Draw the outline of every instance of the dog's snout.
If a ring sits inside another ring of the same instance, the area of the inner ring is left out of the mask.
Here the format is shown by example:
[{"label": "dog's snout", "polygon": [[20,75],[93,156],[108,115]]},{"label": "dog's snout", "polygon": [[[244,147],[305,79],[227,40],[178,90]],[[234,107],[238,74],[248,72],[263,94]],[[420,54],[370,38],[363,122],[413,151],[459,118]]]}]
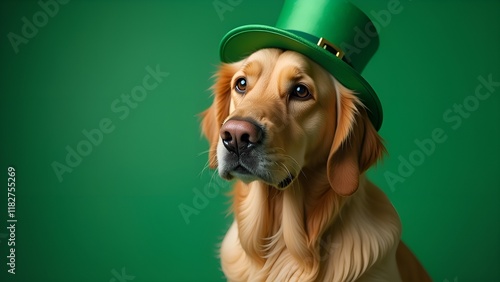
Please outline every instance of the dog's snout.
[{"label": "dog's snout", "polygon": [[228,121],[221,127],[220,134],[221,138],[226,149],[239,155],[240,154],[250,149],[261,141],[263,134],[262,129],[255,124],[251,122],[242,120],[237,120],[233,119]]}]

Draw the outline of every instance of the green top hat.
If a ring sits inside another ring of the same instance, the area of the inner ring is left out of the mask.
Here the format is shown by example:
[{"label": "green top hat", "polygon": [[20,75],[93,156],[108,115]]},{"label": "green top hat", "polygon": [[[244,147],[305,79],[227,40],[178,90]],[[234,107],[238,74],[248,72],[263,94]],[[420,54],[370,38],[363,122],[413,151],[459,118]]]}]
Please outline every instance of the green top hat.
[{"label": "green top hat", "polygon": [[295,51],[307,56],[327,70],[341,83],[348,88],[358,92],[361,100],[367,108],[369,117],[377,131],[381,126],[383,117],[381,104],[374,90],[360,74],[363,69],[378,47],[378,36],[375,26],[365,14],[352,4],[342,0],[286,0],[283,7],[277,23],[275,27],[263,25],[247,25],[236,28],[228,32],[223,38],[220,45],[220,56],[222,61],[228,63],[238,61],[258,50],[264,48],[277,48]]}]

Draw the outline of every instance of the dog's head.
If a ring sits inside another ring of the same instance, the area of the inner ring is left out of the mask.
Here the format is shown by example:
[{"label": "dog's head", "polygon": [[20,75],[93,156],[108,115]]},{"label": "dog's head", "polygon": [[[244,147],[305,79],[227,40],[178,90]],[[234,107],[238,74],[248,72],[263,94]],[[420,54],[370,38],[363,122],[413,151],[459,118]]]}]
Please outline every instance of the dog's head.
[{"label": "dog's head", "polygon": [[261,49],[240,62],[221,65],[213,89],[215,102],[203,113],[202,130],[210,143],[209,164],[212,168],[218,167],[220,176],[226,179],[238,178],[245,182],[258,180],[280,189],[285,189],[306,169],[325,171],[332,188],[340,195],[349,195],[355,192],[358,186],[359,175],[379,159],[385,150],[380,138],[368,118],[365,110],[354,92],[346,88],[321,67],[306,57],[296,52],[273,49]]}]

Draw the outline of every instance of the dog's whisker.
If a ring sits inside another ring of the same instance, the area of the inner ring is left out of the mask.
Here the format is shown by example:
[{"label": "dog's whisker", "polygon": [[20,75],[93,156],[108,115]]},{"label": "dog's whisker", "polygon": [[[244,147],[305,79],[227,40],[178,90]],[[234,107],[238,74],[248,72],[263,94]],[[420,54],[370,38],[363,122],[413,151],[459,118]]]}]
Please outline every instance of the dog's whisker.
[{"label": "dog's whisker", "polygon": [[218,169],[215,169],[212,174],[211,177],[210,182],[210,186],[214,180],[214,178],[218,176]]},{"label": "dog's whisker", "polygon": [[[285,154],[280,154],[275,156],[278,158],[282,158],[286,160],[290,160],[292,163],[291,168],[292,168],[295,175],[297,175],[302,172],[301,171],[300,164],[292,156]],[[285,165],[285,169],[286,169],[288,173],[291,173],[290,168]],[[282,161],[281,163],[283,163]],[[276,161],[275,162],[276,164]]]},{"label": "dog's whisker", "polygon": [[280,162],[279,161],[278,165],[284,168],[285,172],[289,175],[292,175],[289,169],[284,163]]},{"label": "dog's whisker", "polygon": [[216,159],[216,155],[214,154],[213,156],[209,157],[207,161],[206,161],[204,166],[202,170],[200,172],[198,176],[200,176],[201,177],[205,171],[205,170],[210,169],[210,162],[211,164],[212,160],[215,160]]},{"label": "dog's whisker", "polygon": [[210,150],[206,150],[199,153],[198,154],[197,156],[201,156],[207,154],[211,152],[216,152],[216,149],[208,149]]},{"label": "dog's whisker", "polygon": [[211,159],[207,160],[202,170],[200,171],[199,176],[203,175],[204,172],[208,169],[209,169],[209,165],[211,160],[209,160]]}]

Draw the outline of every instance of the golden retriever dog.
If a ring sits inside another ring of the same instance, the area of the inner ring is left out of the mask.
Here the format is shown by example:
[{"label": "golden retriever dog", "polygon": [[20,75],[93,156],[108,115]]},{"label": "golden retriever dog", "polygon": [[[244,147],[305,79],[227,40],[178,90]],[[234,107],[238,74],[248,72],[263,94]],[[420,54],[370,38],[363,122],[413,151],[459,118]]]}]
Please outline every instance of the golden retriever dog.
[{"label": "golden retriever dog", "polygon": [[366,110],[354,92],[342,85],[324,69],[306,57],[296,52],[276,49],[261,49],[240,62],[221,65],[216,75],[213,104],[202,114],[202,131],[210,143],[209,166],[217,169],[223,179],[237,179],[232,193],[234,221],[224,238],[220,248],[222,270],[229,281],[430,281],[429,276],[407,247],[400,241],[401,225],[398,215],[386,195],[364,176],[364,172],[381,158],[385,151],[382,140],[368,118]]}]

